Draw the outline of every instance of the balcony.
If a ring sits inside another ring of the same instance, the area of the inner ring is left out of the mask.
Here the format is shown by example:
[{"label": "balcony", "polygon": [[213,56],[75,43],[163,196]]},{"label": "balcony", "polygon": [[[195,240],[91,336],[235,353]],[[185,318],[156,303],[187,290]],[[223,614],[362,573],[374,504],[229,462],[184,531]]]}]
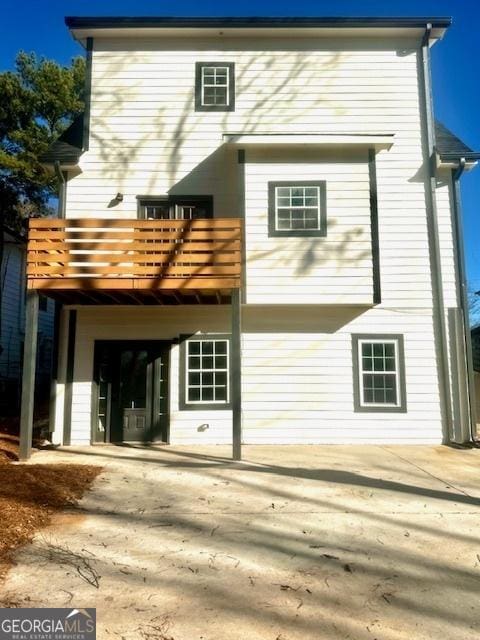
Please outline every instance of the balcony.
[{"label": "balcony", "polygon": [[175,304],[227,302],[233,289],[241,287],[242,239],[242,222],[235,218],[188,220],[84,219],[30,219],[27,259],[27,276],[28,288],[70,304]]}]

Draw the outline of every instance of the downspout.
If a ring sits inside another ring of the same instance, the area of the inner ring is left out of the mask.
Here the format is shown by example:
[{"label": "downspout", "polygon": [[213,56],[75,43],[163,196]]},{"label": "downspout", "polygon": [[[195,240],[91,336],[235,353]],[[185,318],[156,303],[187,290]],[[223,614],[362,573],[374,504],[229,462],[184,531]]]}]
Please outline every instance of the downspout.
[{"label": "downspout", "polygon": [[[49,407],[49,430],[52,435],[55,431],[56,402],[58,375],[60,340],[60,323],[62,308],[62,303],[57,300],[55,300],[52,360],[51,365],[51,377]],[[66,176],[61,170],[59,161],[55,161],[54,168],[59,184],[58,213],[58,218],[63,220],[66,216],[66,195],[67,183]]]},{"label": "downspout", "polygon": [[433,24],[428,23],[421,44],[421,62],[419,70],[422,85],[424,116],[424,164],[428,177],[428,184],[426,190],[427,220],[432,288],[433,326],[438,366],[438,372],[440,396],[440,405],[443,429],[443,437],[445,444],[451,440],[452,432],[452,419],[451,396],[449,382],[449,368],[447,344],[447,336],[443,293],[437,208],[436,201],[436,166],[433,106],[431,87],[431,76],[429,42]]},{"label": "downspout", "polygon": [[58,213],[58,218],[62,219],[65,218],[66,198],[65,199],[66,185],[66,180],[64,175],[60,168],[60,163],[58,160],[54,162],[54,168],[59,184],[59,190]]},{"label": "downspout", "polygon": [[460,288],[460,306],[462,311],[464,330],[468,392],[469,417],[470,437],[471,442],[475,441],[476,434],[475,413],[476,415],[475,398],[475,388],[470,325],[469,314],[465,258],[463,235],[463,226],[461,201],[459,180],[465,170],[466,162],[466,158],[460,158],[458,167],[451,171],[453,194],[453,210],[456,252],[456,259],[458,276]]}]

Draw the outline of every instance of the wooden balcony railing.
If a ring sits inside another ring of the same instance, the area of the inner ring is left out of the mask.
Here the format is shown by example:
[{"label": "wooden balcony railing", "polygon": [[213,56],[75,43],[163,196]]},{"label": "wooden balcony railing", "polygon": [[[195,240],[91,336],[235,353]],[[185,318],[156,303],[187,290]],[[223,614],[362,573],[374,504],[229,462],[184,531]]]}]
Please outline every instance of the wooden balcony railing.
[{"label": "wooden balcony railing", "polygon": [[28,288],[46,291],[59,290],[116,290],[174,291],[189,290],[229,290],[240,287],[242,244],[241,220],[234,218],[188,220],[80,219],[30,219],[27,259]]}]

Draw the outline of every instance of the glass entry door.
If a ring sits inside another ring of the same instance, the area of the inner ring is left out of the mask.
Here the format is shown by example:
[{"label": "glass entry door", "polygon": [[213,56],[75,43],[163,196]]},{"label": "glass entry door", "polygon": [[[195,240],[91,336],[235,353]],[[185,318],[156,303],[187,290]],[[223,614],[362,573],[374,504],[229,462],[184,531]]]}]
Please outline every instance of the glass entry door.
[{"label": "glass entry door", "polygon": [[94,376],[96,395],[94,401],[96,408],[94,412],[93,438],[95,442],[168,442],[168,364],[170,343],[155,341],[144,342],[136,341],[100,341],[95,343],[95,369]]},{"label": "glass entry door", "polygon": [[144,441],[148,440],[147,414],[149,410],[147,398],[152,373],[147,350],[139,348],[128,348],[120,350],[119,389],[119,401],[120,421],[122,426],[121,441]]}]

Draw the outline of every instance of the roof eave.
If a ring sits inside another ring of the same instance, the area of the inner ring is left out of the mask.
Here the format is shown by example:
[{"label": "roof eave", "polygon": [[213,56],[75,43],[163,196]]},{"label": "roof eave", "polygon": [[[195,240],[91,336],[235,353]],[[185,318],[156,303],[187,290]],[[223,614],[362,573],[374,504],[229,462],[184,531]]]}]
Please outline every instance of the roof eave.
[{"label": "roof eave", "polygon": [[464,170],[466,171],[470,171],[476,167],[480,158],[480,153],[473,152],[464,154],[458,153],[447,153],[439,154],[438,151],[436,155],[437,159],[437,169],[458,169],[463,159],[465,161]]},{"label": "roof eave", "polygon": [[161,27],[178,27],[182,28],[195,27],[229,27],[246,28],[263,26],[282,27],[286,26],[309,27],[373,27],[420,27],[430,23],[433,28],[448,28],[453,20],[449,17],[343,17],[339,16],[319,17],[157,17],[152,16],[148,17],[85,17],[67,16],[64,21],[69,28],[122,28],[154,26]]},{"label": "roof eave", "polygon": [[456,153],[440,153],[439,157],[442,162],[460,161],[461,159],[465,159],[466,162],[475,162],[480,160],[480,152],[476,152],[460,153],[454,152]]},{"label": "roof eave", "polygon": [[208,30],[217,35],[224,35],[225,30],[232,35],[237,29],[241,33],[248,30],[260,31],[261,29],[269,30],[274,34],[282,29],[297,30],[306,35],[312,30],[339,30],[370,29],[393,31],[408,30],[424,30],[428,23],[432,25],[432,41],[442,38],[446,29],[451,25],[452,20],[448,17],[328,17],[301,17],[297,18],[289,17],[235,17],[231,18],[225,17],[190,17],[81,17],[69,16],[64,19],[67,26],[78,41],[84,42],[86,37],[97,36],[126,35],[130,32],[160,30],[164,33],[181,31],[204,33]]},{"label": "roof eave", "polygon": [[[77,170],[79,166],[79,162],[66,162],[58,161],[60,170],[65,171],[70,171]],[[55,171],[55,165],[57,161],[40,161],[40,165],[51,171]]]}]

